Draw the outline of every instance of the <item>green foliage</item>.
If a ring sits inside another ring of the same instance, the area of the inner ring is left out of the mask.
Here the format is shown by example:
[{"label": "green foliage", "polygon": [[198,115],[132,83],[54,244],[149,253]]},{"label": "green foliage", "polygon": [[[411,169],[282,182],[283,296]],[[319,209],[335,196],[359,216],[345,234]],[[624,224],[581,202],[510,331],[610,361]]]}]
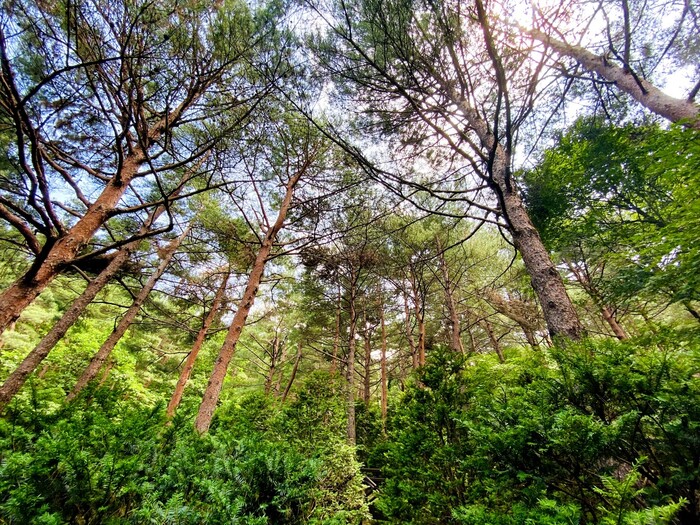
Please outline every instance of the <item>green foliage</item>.
[{"label": "green foliage", "polygon": [[477,356],[469,360],[444,351],[434,351],[415,385],[407,390],[389,422],[389,435],[384,447],[384,483],[376,506],[391,523],[490,523],[494,524],[557,523],[671,523],[674,516],[688,522],[696,519],[700,419],[697,403],[700,386],[697,376],[700,342],[696,333],[670,332],[625,343],[614,341],[588,341],[552,350],[548,356],[525,351],[505,364],[495,364],[491,357]]},{"label": "green foliage", "polygon": [[547,151],[541,164],[535,169],[524,174],[527,202],[532,217],[547,244],[570,260],[587,260],[590,267],[605,266],[606,274],[603,285],[608,295],[628,299],[644,293],[651,295],[665,294],[673,302],[700,299],[700,254],[695,240],[700,209],[697,193],[700,153],[698,131],[675,126],[667,130],[654,125],[630,125],[618,127],[603,123],[596,119],[580,119],[559,141],[556,147]]},{"label": "green foliage", "polygon": [[82,396],[78,401],[52,417],[21,411],[2,421],[0,431],[2,462],[0,469],[0,523],[176,523],[180,524],[223,523],[270,524],[277,523],[342,524],[359,523],[368,515],[354,450],[327,432],[325,417],[305,419],[313,412],[337,420],[340,403],[329,395],[314,408],[314,395],[323,387],[321,377],[309,382],[296,400],[280,410],[269,399],[256,395],[242,399],[237,406],[226,406],[211,433],[201,437],[193,432],[190,417],[181,414],[167,427],[160,406],[149,409],[125,401],[123,391],[98,388]]}]

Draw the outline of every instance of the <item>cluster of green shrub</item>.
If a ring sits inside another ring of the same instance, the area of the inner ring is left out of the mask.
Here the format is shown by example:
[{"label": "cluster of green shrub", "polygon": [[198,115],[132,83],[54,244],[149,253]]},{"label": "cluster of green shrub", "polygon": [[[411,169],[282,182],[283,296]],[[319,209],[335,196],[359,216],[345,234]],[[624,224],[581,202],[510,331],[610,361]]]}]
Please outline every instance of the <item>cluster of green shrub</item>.
[{"label": "cluster of green shrub", "polygon": [[[90,389],[75,402],[60,409],[36,396],[13,404],[0,422],[0,523],[277,524],[354,524],[373,523],[489,525],[582,524],[650,525],[698,523],[700,488],[700,338],[694,331],[663,330],[658,333],[628,341],[590,340],[544,351],[511,349],[504,364],[491,355],[461,355],[436,347],[429,354],[428,363],[403,390],[394,385],[385,430],[377,407],[358,403],[358,448],[345,445],[345,410],[342,378],[319,371],[308,374],[286,404],[259,393],[232,396],[219,410],[210,433],[199,437],[192,429],[193,409],[186,407],[169,423],[161,406],[150,406],[110,383]],[[374,493],[364,487],[360,458],[380,486]]]},{"label": "cluster of green shrub", "polygon": [[6,418],[0,421],[0,523],[25,524],[212,524],[235,523],[250,525],[286,523],[333,524],[359,523],[368,516],[360,470],[352,449],[343,442],[344,409],[336,394],[337,381],[326,374],[309,376],[296,400],[280,408],[263,395],[251,394],[222,408],[216,425],[204,436],[197,435],[192,428],[192,414],[183,413],[169,423],[165,418],[163,406],[145,407],[126,399],[120,389],[103,387],[89,391],[76,402],[56,413],[48,414],[39,407],[15,405]]},{"label": "cluster of green shrub", "polygon": [[539,524],[628,524],[697,523],[700,518],[700,410],[700,341],[696,335],[674,331],[626,342],[599,340],[573,344],[544,353],[520,350],[501,365],[489,357],[465,357],[446,351],[433,351],[413,387],[406,390],[391,412],[386,439],[375,439],[367,451],[367,464],[382,469],[385,480],[373,508],[376,516],[391,523],[422,524],[444,523],[484,525]]}]

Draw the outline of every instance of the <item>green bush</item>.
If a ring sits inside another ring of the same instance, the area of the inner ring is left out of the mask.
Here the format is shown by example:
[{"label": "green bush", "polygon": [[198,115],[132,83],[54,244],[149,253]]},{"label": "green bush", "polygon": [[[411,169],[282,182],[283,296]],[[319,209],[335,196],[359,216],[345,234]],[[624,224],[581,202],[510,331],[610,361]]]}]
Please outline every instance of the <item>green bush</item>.
[{"label": "green bush", "polygon": [[[377,506],[390,523],[526,524],[535,523],[667,523],[676,518],[680,523],[697,523],[700,479],[700,381],[697,376],[700,343],[695,335],[673,332],[627,342],[589,341],[551,350],[547,355],[525,350],[505,364],[495,364],[491,357],[465,358],[442,349],[432,353],[415,386],[407,390],[389,423],[389,437],[385,447],[383,471],[386,478]],[[610,491],[628,482],[628,492],[613,499]]]},{"label": "green bush", "polygon": [[[337,435],[331,440],[325,427],[326,418],[301,423],[311,410],[326,414],[336,421],[340,404],[330,396],[320,399],[314,410],[313,394],[323,382],[321,378],[312,378],[296,400],[281,410],[264,396],[248,396],[235,405],[223,407],[222,414],[210,433],[200,437],[192,429],[192,417],[182,413],[168,426],[160,406],[148,409],[128,403],[117,390],[98,389],[85,393],[78,401],[51,417],[38,417],[31,425],[20,410],[1,422],[0,523],[70,523],[198,524],[240,523],[244,524],[325,523],[346,524],[359,523],[368,516],[359,469],[352,448],[346,446]],[[320,443],[314,440],[325,435],[330,439]]]}]

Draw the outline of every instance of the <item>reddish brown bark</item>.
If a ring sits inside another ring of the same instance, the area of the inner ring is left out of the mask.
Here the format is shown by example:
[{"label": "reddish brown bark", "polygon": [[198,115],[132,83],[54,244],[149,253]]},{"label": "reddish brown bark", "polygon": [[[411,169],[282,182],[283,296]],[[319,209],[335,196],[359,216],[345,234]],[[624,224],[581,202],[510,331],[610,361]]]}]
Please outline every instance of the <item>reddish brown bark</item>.
[{"label": "reddish brown bark", "polygon": [[211,306],[198,333],[181,372],[172,396],[166,410],[167,417],[172,418],[180,403],[184,392],[185,387],[193,371],[196,360],[205,340],[210,328],[218,313],[221,307],[230,275],[230,271],[227,271],[222,280],[221,284],[217,290]]},{"label": "reddish brown bark", "polygon": [[240,304],[237,310],[215,364],[195,421],[195,428],[200,434],[205,432],[209,429],[220,394],[230,361],[233,357],[239,339],[250,311],[255,301],[256,295],[264,273],[265,265],[273,247],[277,235],[282,228],[291,204],[295,186],[303,173],[299,170],[288,182],[286,186],[286,192],[281,204],[275,223],[268,227],[255,260]]},{"label": "reddish brown bark", "polygon": [[112,260],[106,269],[90,282],[81,295],[75,300],[57,323],[51,329],[35,348],[31,351],[7,379],[0,389],[0,411],[4,408],[20,390],[30,375],[46,357],[68,330],[77,320],[84,310],[104,287],[123,266],[131,255],[125,246]]},{"label": "reddish brown bark", "polygon": [[[60,319],[42,339],[38,345],[30,352],[0,388],[0,411],[19,392],[29,376],[49,354],[96,296],[126,264],[131,256],[138,248],[140,241],[135,241],[121,247],[104,270],[90,282],[80,296],[76,298]],[[164,211],[165,207],[161,205],[156,207],[149,215],[144,225],[139,230],[137,235],[142,235],[148,232],[151,226]],[[170,197],[172,198],[178,195],[182,186]]]},{"label": "reddish brown bark", "polygon": [[[73,227],[51,245],[44,246],[43,254],[39,256],[31,268],[0,295],[0,334],[19,317],[22,312],[79,253],[101,226],[106,222],[133,180],[139,176],[139,169],[147,160],[146,150],[137,146],[132,152],[126,155],[118,173],[111,178],[100,195]],[[166,129],[178,121],[186,108],[198,98],[199,93],[193,93],[191,97],[150,128],[145,139],[147,148],[158,140]]]},{"label": "reddish brown bark", "polygon": [[94,356],[66,398],[69,403],[95,378],[117,344],[131,325],[157,282],[166,270],[179,246],[189,232],[189,225],[180,236],[172,241],[168,245],[161,253],[161,263],[149,278],[113,331]]}]

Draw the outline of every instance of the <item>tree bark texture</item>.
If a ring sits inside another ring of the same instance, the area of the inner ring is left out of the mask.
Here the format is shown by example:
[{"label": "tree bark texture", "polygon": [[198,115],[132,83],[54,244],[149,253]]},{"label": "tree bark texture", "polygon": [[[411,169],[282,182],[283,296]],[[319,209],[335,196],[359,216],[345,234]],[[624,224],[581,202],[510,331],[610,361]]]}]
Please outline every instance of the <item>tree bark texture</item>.
[{"label": "tree bark texture", "polygon": [[179,237],[170,242],[162,254],[161,262],[157,268],[151,275],[113,331],[94,356],[72,390],[66,397],[66,401],[70,402],[95,378],[117,344],[131,325],[157,282],[166,270],[181,243],[188,234],[190,227],[188,226]]},{"label": "tree bark texture", "polygon": [[514,246],[521,255],[525,268],[531,279],[531,283],[540,302],[548,329],[552,337],[560,337],[578,340],[583,336],[583,329],[575,309],[569,297],[562,279],[528,214],[521,196],[510,175],[510,156],[494,136],[485,121],[464,100],[460,105],[472,128],[477,134],[485,151],[489,152],[489,164],[488,169],[491,185],[498,197],[502,212],[507,222]]},{"label": "tree bark texture", "polygon": [[243,296],[216,361],[195,420],[195,428],[198,433],[205,433],[209,429],[220,394],[229,364],[234,355],[237,344],[255,300],[264,272],[265,265],[273,247],[277,235],[282,228],[290,207],[295,187],[303,172],[299,171],[287,182],[285,195],[282,201],[275,223],[268,228],[254,262]]},{"label": "tree bark texture", "polygon": [[218,313],[222,304],[226,289],[230,276],[230,269],[224,276],[221,283],[216,293],[209,311],[205,318],[201,328],[198,332],[194,343],[188,355],[175,387],[174,391],[166,410],[167,417],[172,418],[180,403],[184,392],[185,387],[193,371],[196,360],[205,340],[210,328]]}]

